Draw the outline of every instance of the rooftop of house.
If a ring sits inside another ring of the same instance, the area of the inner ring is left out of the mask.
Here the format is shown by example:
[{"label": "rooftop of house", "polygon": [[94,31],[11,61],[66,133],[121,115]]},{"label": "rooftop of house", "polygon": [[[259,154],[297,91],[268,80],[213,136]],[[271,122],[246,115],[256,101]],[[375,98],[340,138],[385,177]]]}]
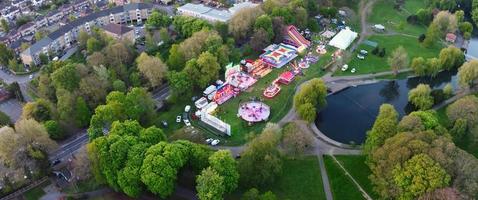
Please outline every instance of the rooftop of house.
[{"label": "rooftop of house", "polygon": [[81,17],[61,27],[57,30],[53,32],[46,37],[34,44],[29,48],[21,53],[29,54],[33,54],[38,52],[55,40],[59,38],[71,30],[75,27],[79,26],[91,21],[100,17],[108,16],[111,14],[115,14],[124,12],[128,12],[132,10],[141,9],[152,9],[154,5],[145,3],[131,3],[133,4],[128,4],[121,6],[119,6],[93,13],[84,17]]},{"label": "rooftop of house", "polygon": [[105,31],[118,35],[122,35],[129,32],[133,30],[132,28],[125,26],[117,24],[111,23],[102,27]]},{"label": "rooftop of house", "polygon": [[21,32],[22,31],[30,28],[35,26],[35,23],[33,22],[29,22],[19,27],[17,30]]}]

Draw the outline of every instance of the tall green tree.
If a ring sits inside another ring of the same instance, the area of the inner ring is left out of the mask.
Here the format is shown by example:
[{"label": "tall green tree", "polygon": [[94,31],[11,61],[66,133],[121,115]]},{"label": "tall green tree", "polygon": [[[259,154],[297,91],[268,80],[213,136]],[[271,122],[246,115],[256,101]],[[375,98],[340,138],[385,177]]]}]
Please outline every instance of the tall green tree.
[{"label": "tall green tree", "polygon": [[300,90],[295,94],[294,99],[294,106],[297,110],[299,115],[302,119],[309,121],[307,122],[312,122],[315,118],[315,114],[317,113],[317,109],[321,109],[326,106],[327,103],[325,98],[327,94],[327,89],[324,82],[321,79],[315,78],[302,85]]},{"label": "tall green tree", "polygon": [[0,64],[5,65],[3,66],[8,66],[9,60],[13,59],[14,57],[14,52],[3,43],[0,43]]},{"label": "tall green tree", "polygon": [[422,110],[426,110],[430,109],[433,105],[434,103],[434,99],[432,95],[431,94],[431,89],[429,85],[423,84],[419,84],[417,87],[409,91],[408,98],[409,102],[410,102],[419,109]]},{"label": "tall green tree", "polygon": [[202,88],[206,87],[210,82],[215,80],[218,78],[220,67],[217,61],[217,58],[212,54],[208,52],[205,52],[199,55],[198,59],[193,59],[188,62],[184,71],[188,74],[189,78],[193,80],[195,86]]},{"label": "tall green tree", "polygon": [[441,65],[443,69],[447,69],[448,70],[457,68],[461,66],[465,61],[464,53],[459,49],[453,46],[451,46],[441,50],[439,55],[440,65]]},{"label": "tall green tree", "polygon": [[84,127],[88,126],[91,116],[91,112],[88,106],[85,101],[82,97],[77,97],[76,101],[75,110],[75,121],[77,126],[80,127]]},{"label": "tall green tree", "polygon": [[397,75],[400,69],[403,69],[409,66],[409,61],[408,54],[403,46],[399,46],[398,48],[393,51],[391,55],[387,60],[387,61],[395,75]]},{"label": "tall green tree", "polygon": [[167,65],[169,66],[169,70],[181,71],[184,67],[185,63],[185,59],[183,54],[181,50],[178,48],[180,48],[178,44],[173,44],[170,49],[169,52],[168,60],[167,61]]},{"label": "tall green tree", "polygon": [[419,154],[414,156],[409,160],[405,162],[403,166],[398,165],[393,171],[394,180],[396,185],[401,189],[399,199],[413,199],[419,197],[425,193],[434,191],[436,189],[448,186],[450,182],[451,178],[443,168],[436,162],[426,154]]},{"label": "tall green tree", "polygon": [[218,172],[211,168],[206,168],[208,169],[203,170],[196,180],[197,185],[196,188],[200,200],[222,200],[225,192],[224,179],[224,177],[220,175],[219,174]]},{"label": "tall green tree", "polygon": [[237,188],[239,179],[239,174],[237,168],[237,164],[229,150],[219,150],[211,155],[209,158],[209,161],[211,169],[215,171],[221,176],[223,177],[223,181],[224,193],[231,193]]},{"label": "tall green tree", "polygon": [[166,27],[168,26],[172,23],[172,19],[167,15],[157,10],[153,10],[153,11],[148,18],[146,22],[147,27],[151,29],[157,29],[162,27]]},{"label": "tall green tree", "polygon": [[66,64],[53,72],[51,76],[54,85],[57,90],[61,88],[65,89],[71,92],[72,92],[79,87],[80,78],[76,70],[76,66],[73,64]]},{"label": "tall green tree", "polygon": [[398,114],[393,106],[389,104],[383,104],[380,108],[379,114],[378,115],[371,130],[367,132],[367,137],[364,146],[364,153],[369,154],[384,144],[385,140],[395,135],[397,131],[398,118]]},{"label": "tall green tree", "polygon": [[465,63],[460,67],[458,71],[459,81],[460,86],[465,87],[474,87],[478,82],[478,60],[472,60]]},{"label": "tall green tree", "polygon": [[268,124],[261,134],[248,143],[242,154],[238,164],[238,168],[241,175],[240,178],[242,184],[252,186],[263,186],[274,182],[277,176],[282,170],[282,162],[279,151],[277,147],[280,135],[280,129],[275,125]]}]

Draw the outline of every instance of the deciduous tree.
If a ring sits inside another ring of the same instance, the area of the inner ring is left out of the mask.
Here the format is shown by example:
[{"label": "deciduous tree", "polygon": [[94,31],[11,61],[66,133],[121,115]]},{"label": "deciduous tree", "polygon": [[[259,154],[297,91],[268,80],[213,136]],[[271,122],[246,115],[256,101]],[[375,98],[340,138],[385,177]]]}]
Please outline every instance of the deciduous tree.
[{"label": "deciduous tree", "polygon": [[367,132],[367,137],[364,146],[364,153],[368,154],[373,152],[374,150],[378,148],[384,144],[385,140],[395,135],[397,131],[398,118],[398,114],[393,106],[389,104],[383,104],[380,108],[379,114],[378,115],[371,130]]},{"label": "deciduous tree", "polygon": [[389,57],[387,61],[395,75],[397,75],[400,69],[404,69],[404,68],[408,67],[409,63],[408,53],[406,51],[402,46],[399,46],[398,48],[393,51],[391,56]]},{"label": "deciduous tree", "polygon": [[162,81],[166,74],[167,68],[166,64],[165,64],[158,58],[153,56],[149,56],[145,53],[143,52],[136,60],[138,67],[139,71],[141,72],[144,77],[146,77],[153,88],[161,85]]},{"label": "deciduous tree", "polygon": [[219,150],[211,155],[209,158],[210,168],[215,171],[216,171],[219,176],[223,177],[223,183],[222,183],[224,188],[223,193],[231,193],[237,188],[239,179],[239,174],[237,168],[237,164],[229,150]]},{"label": "deciduous tree", "polygon": [[434,191],[436,189],[448,186],[451,178],[441,166],[426,154],[419,154],[412,157],[412,158],[405,162],[403,166],[399,165],[392,171],[395,183],[400,189],[400,199],[411,199],[419,197],[425,193]]},{"label": "deciduous tree", "polygon": [[197,184],[196,189],[198,192],[199,199],[204,200],[222,200],[225,192],[224,179],[224,177],[220,175],[219,174],[218,172],[211,168],[206,168],[208,169],[203,170],[199,176],[197,177],[196,182]]},{"label": "deciduous tree", "polygon": [[478,81],[478,60],[472,60],[463,64],[459,69],[458,74],[459,78],[459,82],[462,87],[473,87]]},{"label": "deciduous tree", "polygon": [[431,108],[433,106],[434,102],[433,96],[431,96],[431,89],[429,85],[423,84],[419,84],[417,87],[409,91],[408,98],[409,102],[410,102],[419,109],[422,110],[427,110]]}]

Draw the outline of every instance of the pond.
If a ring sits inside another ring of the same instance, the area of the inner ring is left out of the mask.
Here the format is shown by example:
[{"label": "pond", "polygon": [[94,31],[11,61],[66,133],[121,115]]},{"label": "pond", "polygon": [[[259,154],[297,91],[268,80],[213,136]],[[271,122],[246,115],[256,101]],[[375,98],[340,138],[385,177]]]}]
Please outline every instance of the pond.
[{"label": "pond", "polygon": [[451,72],[447,71],[439,74],[434,78],[412,78],[400,80],[388,81],[382,81],[375,83],[349,88],[331,95],[327,96],[327,107],[319,112],[316,122],[318,129],[331,139],[346,144],[361,144],[365,141],[366,133],[372,126],[378,113],[380,106],[385,103],[392,104],[400,115],[401,117],[412,110],[408,102],[408,94],[409,90],[414,88],[420,83],[428,84],[435,89],[444,87],[447,83],[451,83],[455,88],[457,85],[456,71]]},{"label": "pond", "polygon": [[475,36],[475,37],[471,39],[468,47],[467,52],[468,55],[478,59],[478,36]]}]

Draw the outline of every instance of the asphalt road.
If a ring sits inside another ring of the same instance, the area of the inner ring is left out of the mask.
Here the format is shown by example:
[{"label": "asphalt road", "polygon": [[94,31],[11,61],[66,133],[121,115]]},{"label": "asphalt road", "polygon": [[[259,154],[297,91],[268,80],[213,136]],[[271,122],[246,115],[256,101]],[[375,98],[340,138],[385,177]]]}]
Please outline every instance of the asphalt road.
[{"label": "asphalt road", "polygon": [[58,159],[60,160],[64,160],[70,156],[74,153],[84,145],[88,143],[89,139],[88,135],[85,129],[75,138],[69,140],[71,141],[64,143],[66,144],[61,145],[59,149],[49,155],[49,161],[51,162]]},{"label": "asphalt road", "polygon": [[10,99],[0,103],[0,110],[9,116],[12,121],[12,122],[16,122],[20,117],[22,112],[22,105],[18,100],[14,99]]}]

